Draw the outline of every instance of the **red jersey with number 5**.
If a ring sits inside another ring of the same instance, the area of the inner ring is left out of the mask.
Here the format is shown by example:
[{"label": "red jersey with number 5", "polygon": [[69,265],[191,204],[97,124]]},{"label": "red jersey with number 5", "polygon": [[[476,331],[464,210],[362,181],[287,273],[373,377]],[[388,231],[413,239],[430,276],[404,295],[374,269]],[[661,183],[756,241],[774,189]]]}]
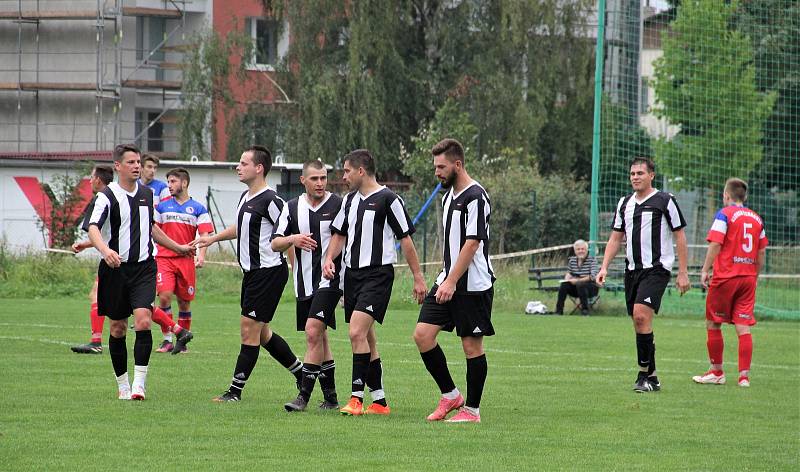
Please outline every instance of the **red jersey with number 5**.
[{"label": "red jersey with number 5", "polygon": [[731,205],[718,211],[707,237],[707,241],[721,244],[722,248],[714,263],[713,270],[713,279],[718,280],[741,276],[757,276],[757,267],[758,251],[766,247],[768,243],[761,217],[756,212],[743,206]]}]

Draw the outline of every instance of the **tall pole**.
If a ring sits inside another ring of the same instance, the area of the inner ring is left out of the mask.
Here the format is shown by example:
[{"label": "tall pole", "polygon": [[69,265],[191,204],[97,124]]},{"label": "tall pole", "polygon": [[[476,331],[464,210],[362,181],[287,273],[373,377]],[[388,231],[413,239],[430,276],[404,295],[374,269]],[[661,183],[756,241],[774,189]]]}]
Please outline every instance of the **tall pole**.
[{"label": "tall pole", "polygon": [[600,146],[601,118],[603,74],[604,66],[604,44],[606,4],[605,0],[598,0],[598,7],[597,38],[596,47],[595,70],[594,110],[593,125],[592,158],[591,193],[590,228],[591,254],[596,254],[597,250],[599,206],[599,180]]}]

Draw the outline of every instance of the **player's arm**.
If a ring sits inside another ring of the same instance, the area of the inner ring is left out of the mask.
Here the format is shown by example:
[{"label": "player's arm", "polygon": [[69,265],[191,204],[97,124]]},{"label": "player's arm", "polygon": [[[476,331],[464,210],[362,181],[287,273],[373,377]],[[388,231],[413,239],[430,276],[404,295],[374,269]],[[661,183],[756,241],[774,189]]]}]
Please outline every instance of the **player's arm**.
[{"label": "player's arm", "polygon": [[761,273],[766,260],[766,248],[764,247],[758,250],[757,260],[756,265],[757,269],[757,273],[760,274]]},{"label": "player's arm", "polygon": [[623,232],[614,230],[611,234],[605,247],[603,259],[601,266],[596,278],[597,284],[601,286],[605,283],[606,275],[607,277],[608,268],[619,250],[621,245],[624,234]]},{"label": "player's arm", "polygon": [[446,303],[451,300],[456,288],[456,284],[468,269],[480,245],[481,240],[473,239],[467,239],[461,249],[455,263],[452,267],[447,277],[438,288],[435,295],[437,303],[442,304]]},{"label": "player's arm", "polygon": [[721,250],[722,246],[720,243],[711,241],[709,244],[706,255],[704,263],[701,270],[700,279],[702,286],[707,289],[710,277],[709,276],[709,272],[713,266],[714,262],[719,254]]},{"label": "player's arm", "polygon": [[152,224],[151,231],[154,241],[180,255],[194,255],[194,248],[190,245],[182,245],[169,238],[157,224]]},{"label": "player's arm", "polygon": [[285,251],[292,246],[294,246],[307,251],[312,251],[317,248],[317,244],[310,233],[306,234],[294,234],[287,236],[279,236],[274,238],[271,243],[272,251],[281,252]]},{"label": "player's arm", "polygon": [[237,235],[237,229],[236,225],[232,225],[222,231],[213,235],[201,236],[189,243],[192,246],[199,246],[201,249],[220,241],[235,239]]},{"label": "player's arm", "polygon": [[88,229],[89,240],[91,241],[93,247],[95,247],[102,256],[107,265],[112,268],[118,268],[121,264],[121,258],[117,252],[109,248],[103,239],[100,230],[96,224],[91,224]]},{"label": "player's arm", "polygon": [[[197,257],[195,261],[195,268],[202,268],[205,262],[207,250],[207,246],[202,246],[197,253]],[[199,233],[200,237],[207,237],[211,234],[208,232]]]},{"label": "player's arm", "polygon": [[341,254],[347,237],[338,233],[332,233],[326,254],[325,260],[323,264],[323,276],[327,279],[331,280],[335,276],[336,268],[333,260]]},{"label": "player's arm", "polygon": [[422,274],[417,253],[411,236],[406,236],[400,240],[401,249],[412,273],[414,280],[413,291],[413,295],[416,301],[421,304],[425,297],[427,290],[425,279]]},{"label": "player's arm", "polygon": [[71,248],[73,252],[77,254],[84,250],[90,248],[88,247],[92,247],[92,242],[89,240],[83,240],[85,241],[76,242],[71,245]]},{"label": "player's arm", "polygon": [[682,294],[689,290],[691,287],[688,274],[688,247],[685,232],[682,228],[673,232],[676,243],[676,249],[678,260],[679,268],[676,280],[676,285],[680,293]]}]

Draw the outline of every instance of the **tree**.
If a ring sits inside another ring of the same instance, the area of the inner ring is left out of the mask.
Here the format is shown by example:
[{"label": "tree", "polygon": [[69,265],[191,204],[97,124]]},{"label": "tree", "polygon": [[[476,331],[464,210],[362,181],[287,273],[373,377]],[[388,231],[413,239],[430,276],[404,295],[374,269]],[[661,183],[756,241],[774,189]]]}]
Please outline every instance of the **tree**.
[{"label": "tree", "polygon": [[713,194],[718,194],[725,179],[730,176],[747,175],[758,165],[762,158],[763,125],[772,108],[774,95],[760,93],[756,87],[753,50],[748,37],[731,27],[731,21],[738,6],[736,1],[710,0],[696,0],[682,3],[670,31],[662,35],[664,55],[655,62],[655,88],[657,103],[653,113],[682,128],[676,136],[659,138],[655,147],[657,159],[665,174],[672,176],[675,187],[681,189],[711,189]]}]

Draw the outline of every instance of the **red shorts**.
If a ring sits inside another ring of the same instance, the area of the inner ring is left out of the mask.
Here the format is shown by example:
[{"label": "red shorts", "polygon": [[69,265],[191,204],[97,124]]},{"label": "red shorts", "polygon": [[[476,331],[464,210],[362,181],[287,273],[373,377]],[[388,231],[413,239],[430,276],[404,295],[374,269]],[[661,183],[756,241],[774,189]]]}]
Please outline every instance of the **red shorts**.
[{"label": "red shorts", "polygon": [[190,301],[194,299],[195,294],[196,274],[193,257],[156,257],[158,267],[156,289],[158,293],[165,292],[173,292],[180,300]]},{"label": "red shorts", "polygon": [[751,326],[757,324],[754,315],[755,295],[757,283],[757,277],[749,276],[741,276],[717,281],[712,278],[712,282],[708,291],[706,299],[706,319],[718,323],[725,323]]}]

